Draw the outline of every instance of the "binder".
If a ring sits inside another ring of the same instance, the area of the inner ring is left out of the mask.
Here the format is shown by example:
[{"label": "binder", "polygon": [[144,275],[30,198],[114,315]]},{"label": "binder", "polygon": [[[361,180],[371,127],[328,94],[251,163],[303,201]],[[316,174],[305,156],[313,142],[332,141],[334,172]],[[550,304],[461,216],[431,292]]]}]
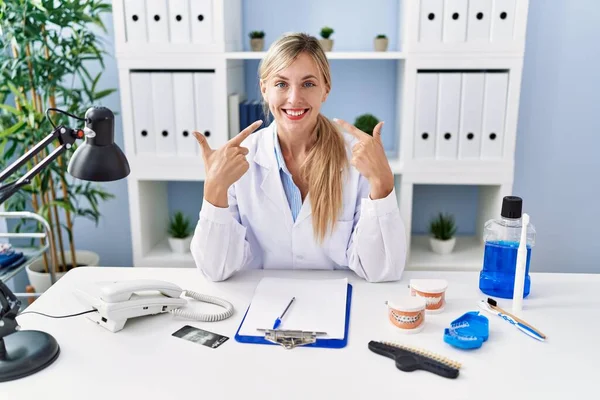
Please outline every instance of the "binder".
[{"label": "binder", "polygon": [[175,130],[177,154],[183,156],[195,156],[199,154],[199,146],[195,138],[192,133],[196,128],[194,104],[194,92],[193,77],[192,73],[184,72],[177,72],[172,74],[173,84],[173,106],[175,114]]},{"label": "binder", "polygon": [[209,44],[213,43],[214,37],[213,31],[214,27],[213,23],[214,19],[214,12],[212,0],[194,0],[190,2],[190,18],[192,42],[198,44]]},{"label": "binder", "polygon": [[451,43],[463,42],[466,40],[467,22],[467,0],[446,0],[444,8],[443,31],[443,41]]},{"label": "binder", "polygon": [[514,23],[515,19],[516,5],[516,0],[494,0],[492,27],[492,33],[491,42],[504,42],[513,40]]},{"label": "binder", "polygon": [[419,20],[419,41],[429,43],[440,43],[442,39],[443,9],[443,0],[421,0],[421,6]]},{"label": "binder", "polygon": [[417,88],[415,128],[414,145],[414,159],[433,159],[435,156],[436,126],[437,114],[438,88],[439,74],[435,73],[417,73]]},{"label": "binder", "polygon": [[467,41],[470,43],[475,43],[490,42],[490,32],[492,16],[492,0],[478,0],[469,2],[468,20],[467,27]]},{"label": "binder", "polygon": [[168,8],[169,14],[168,24],[170,39],[170,43],[190,43],[191,39],[189,11],[189,5],[188,0],[168,0]]},{"label": "binder", "polygon": [[[342,348],[347,346],[352,295],[352,286],[347,279],[325,279],[317,280],[274,278],[268,277],[261,280],[257,286],[252,300],[246,311],[234,337],[237,342],[250,344],[283,345],[288,348],[297,347]],[[280,327],[273,330],[273,322],[279,317],[293,296],[295,301],[284,315]]]},{"label": "binder", "polygon": [[462,83],[461,106],[460,114],[459,143],[459,159],[472,159],[480,157],[480,152],[482,132],[483,107],[484,87],[484,73],[464,73],[462,76]]},{"label": "binder", "polygon": [[441,159],[457,159],[458,155],[458,135],[460,107],[461,77],[461,73],[439,73],[439,90],[438,113],[438,119],[436,137],[436,158]]},{"label": "binder", "polygon": [[129,43],[147,43],[147,24],[145,8],[145,0],[125,0],[124,5],[126,37],[126,41]]},{"label": "binder", "polygon": [[508,73],[485,73],[485,80],[484,110],[483,125],[483,132],[481,152],[481,158],[486,159],[496,159],[502,157],[503,149],[508,84]]},{"label": "binder", "polygon": [[215,77],[215,72],[194,72],[194,99],[197,131],[203,132],[208,141],[209,145],[213,148],[219,148],[226,143],[228,133],[224,130],[217,132],[215,128],[215,117],[214,100],[217,96],[215,94],[215,87],[214,83]]},{"label": "binder", "polygon": [[243,129],[240,129],[240,104],[245,98],[245,94],[231,93],[228,98],[228,111],[229,133],[229,139],[234,137]]},{"label": "binder", "polygon": [[172,74],[168,73],[155,72],[151,74],[152,78],[152,100],[153,108],[152,113],[154,118],[156,145],[156,155],[163,156],[174,156],[177,152],[176,145],[174,108]]},{"label": "binder", "polygon": [[146,0],[146,13],[148,33],[148,43],[169,43],[168,21],[167,4],[166,0]]},{"label": "binder", "polygon": [[152,86],[150,73],[145,73],[138,72],[131,73],[130,77],[133,112],[134,138],[135,148],[136,154],[154,154],[156,146],[155,139],[155,132],[153,120],[152,97]]}]

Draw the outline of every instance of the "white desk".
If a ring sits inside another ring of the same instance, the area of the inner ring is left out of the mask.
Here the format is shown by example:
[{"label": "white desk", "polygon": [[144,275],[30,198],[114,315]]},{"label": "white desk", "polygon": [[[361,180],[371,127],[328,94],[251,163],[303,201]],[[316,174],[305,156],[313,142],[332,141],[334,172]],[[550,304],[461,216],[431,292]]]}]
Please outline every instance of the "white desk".
[{"label": "white desk", "polygon": [[[600,275],[552,274],[532,274],[532,294],[525,302],[525,319],[549,336],[546,343],[536,341],[490,313],[490,338],[481,348],[470,352],[456,349],[443,342],[443,330],[452,321],[467,311],[478,310],[477,301],[487,297],[478,291],[478,273],[406,272],[401,283],[368,284],[349,273],[334,271],[249,271],[220,283],[206,282],[195,269],[96,268],[76,268],[67,274],[36,301],[29,309],[57,315],[64,315],[85,310],[71,292],[79,282],[109,279],[153,278],[171,281],[185,288],[229,299],[237,310],[229,320],[212,323],[198,323],[163,314],[129,320],[121,332],[111,333],[81,316],[65,319],[53,319],[31,314],[17,317],[22,328],[43,330],[53,335],[61,347],[59,358],[47,369],[25,378],[0,384],[0,399],[174,399],[178,398],[217,399],[402,399],[434,398],[459,399],[495,399],[518,398],[571,399],[587,394],[585,398],[597,398],[600,347],[598,335],[600,328]],[[242,344],[235,341],[234,335],[252,296],[255,285],[262,276],[333,277],[347,276],[354,286],[348,346],[342,349],[299,348],[287,350],[280,346]],[[402,335],[387,321],[384,301],[406,291],[410,277],[437,277],[448,279],[447,308],[442,314],[427,316],[425,329],[417,335]],[[371,352],[367,347],[369,340],[388,340],[421,347],[461,362],[463,367],[457,380],[451,380],[423,371],[403,372],[395,368],[394,361]],[[231,337],[221,347],[214,349],[171,336],[174,331],[187,324]],[[510,301],[498,299],[500,307],[510,310]],[[214,306],[196,303],[191,305],[198,310]]]}]

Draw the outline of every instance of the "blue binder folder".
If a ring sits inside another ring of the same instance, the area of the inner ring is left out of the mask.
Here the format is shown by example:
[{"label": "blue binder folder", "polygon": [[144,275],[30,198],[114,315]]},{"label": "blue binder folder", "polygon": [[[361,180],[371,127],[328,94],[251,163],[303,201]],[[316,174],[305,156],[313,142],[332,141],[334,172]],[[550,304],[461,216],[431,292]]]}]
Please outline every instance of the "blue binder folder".
[{"label": "blue binder folder", "polygon": [[[352,292],[352,285],[348,283],[347,287],[345,316],[344,335],[343,339],[323,338],[317,337],[316,342],[302,345],[301,347],[339,348],[343,348],[347,345],[349,328]],[[260,332],[255,336],[241,335],[240,332],[250,308],[250,305],[247,309],[234,337],[237,342],[243,343],[256,344],[279,345],[268,340]]]}]

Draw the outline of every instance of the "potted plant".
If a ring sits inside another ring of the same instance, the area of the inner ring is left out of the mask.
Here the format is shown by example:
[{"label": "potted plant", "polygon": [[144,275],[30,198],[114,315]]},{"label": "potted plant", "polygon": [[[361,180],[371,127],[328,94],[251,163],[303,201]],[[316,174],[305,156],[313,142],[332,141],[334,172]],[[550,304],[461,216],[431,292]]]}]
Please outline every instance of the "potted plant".
[{"label": "potted plant", "polygon": [[333,45],[333,39],[330,39],[330,37],[334,32],[334,30],[330,27],[325,26],[321,29],[320,34],[322,38],[319,41],[324,51],[332,51]]},{"label": "potted plant", "polygon": [[372,136],[374,128],[380,121],[373,115],[369,113],[365,113],[357,117],[354,123],[354,126],[364,132]]},{"label": "potted plant", "polygon": [[249,34],[251,47],[252,51],[263,51],[264,47],[264,39],[265,35],[264,31],[251,31]]},{"label": "potted plant", "polygon": [[169,236],[168,240],[172,251],[176,253],[183,254],[189,252],[192,236],[192,231],[190,221],[181,211],[176,211],[170,221],[168,231]]},{"label": "potted plant", "polygon": [[436,253],[444,255],[452,252],[455,245],[455,234],[457,228],[453,216],[450,214],[439,213],[438,216],[431,220],[429,229],[430,235],[430,243],[432,250]]},{"label": "potted plant", "polygon": [[[100,39],[95,33],[95,27],[107,32],[101,18],[103,13],[110,12],[112,5],[92,0],[83,0],[75,2],[61,2],[59,9],[53,1],[3,0],[0,4],[0,41],[4,50],[0,54],[0,167],[5,167],[16,158],[37,144],[53,130],[49,118],[57,125],[77,127],[67,115],[51,112],[47,117],[44,112],[52,106],[78,116],[84,116],[87,109],[115,91],[115,89],[99,89],[99,83],[104,66],[103,57],[107,53],[101,46]],[[3,204],[6,211],[32,210],[46,219],[51,226],[53,240],[48,241],[49,249],[55,255],[59,265],[53,265],[48,253],[28,267],[27,272],[31,283],[37,292],[42,292],[51,285],[49,270],[53,269],[59,277],[73,267],[84,265],[98,265],[99,257],[96,253],[77,249],[72,225],[77,217],[88,218],[98,224],[100,217],[99,202],[115,197],[95,184],[73,180],[67,173],[68,159],[74,153],[72,148],[49,165],[27,185]],[[11,231],[34,230],[42,232],[44,228],[19,221]],[[34,167],[30,162],[14,174],[19,177]],[[43,150],[36,158],[33,165],[50,153],[51,147]],[[99,72],[92,74],[89,68],[95,64]]]},{"label": "potted plant", "polygon": [[387,51],[388,45],[388,41],[389,43],[387,36],[384,34],[379,34],[375,37],[374,41],[374,45],[375,51],[382,52],[383,52]]}]

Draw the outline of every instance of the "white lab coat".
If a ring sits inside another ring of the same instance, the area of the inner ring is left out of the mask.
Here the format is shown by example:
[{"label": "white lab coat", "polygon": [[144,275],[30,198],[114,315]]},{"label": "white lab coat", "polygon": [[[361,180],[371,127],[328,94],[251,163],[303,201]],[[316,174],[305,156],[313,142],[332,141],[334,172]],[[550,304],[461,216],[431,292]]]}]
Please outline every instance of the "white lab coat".
[{"label": "white lab coat", "polygon": [[[241,145],[250,149],[247,158],[250,168],[228,191],[228,208],[215,207],[204,199],[190,248],[197,267],[209,279],[215,281],[225,280],[238,271],[248,268],[281,269],[351,269],[360,277],[371,282],[400,280],[405,265],[406,251],[405,227],[400,215],[395,189],[384,199],[371,200],[369,183],[351,164],[343,188],[343,209],[332,234],[326,237],[322,245],[315,241],[311,219],[310,193],[306,196],[296,220],[292,218],[291,210],[282,185],[274,149],[274,123],[250,135]],[[349,159],[356,139],[348,134],[344,134]]]}]

